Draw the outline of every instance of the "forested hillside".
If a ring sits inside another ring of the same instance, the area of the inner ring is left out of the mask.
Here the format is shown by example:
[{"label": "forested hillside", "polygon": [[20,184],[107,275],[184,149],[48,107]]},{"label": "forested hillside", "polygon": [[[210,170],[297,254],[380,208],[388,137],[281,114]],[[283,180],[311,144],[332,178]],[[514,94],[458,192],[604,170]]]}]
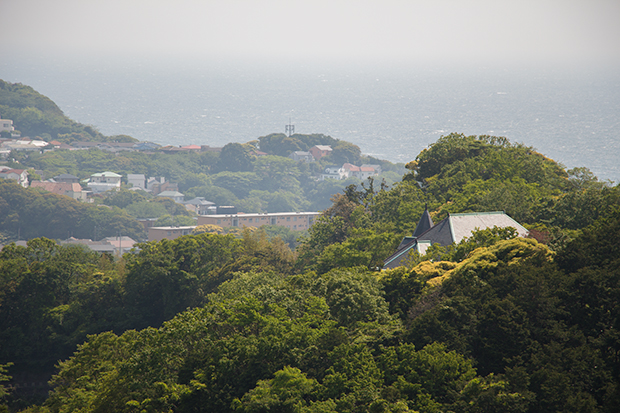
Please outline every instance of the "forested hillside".
[{"label": "forested hillside", "polygon": [[[318,180],[327,166],[340,166],[344,163],[379,165],[381,174],[376,178],[390,184],[399,181],[405,166],[363,155],[357,145],[320,134],[286,136],[282,134],[271,134],[246,143],[229,143],[219,150],[202,151],[125,151],[115,153],[95,148],[88,150],[72,150],[47,147],[45,151],[13,151],[3,164],[10,168],[27,169],[31,180],[52,178],[61,174],[71,174],[83,181],[95,173],[110,171],[123,175],[125,184],[119,192],[102,194],[94,198],[95,203],[120,208],[113,213],[125,215],[117,225],[111,225],[109,220],[93,220],[86,211],[98,211],[81,206],[69,208],[67,214],[71,218],[63,219],[64,209],[70,205],[69,200],[59,201],[53,197],[41,196],[31,190],[23,191],[19,197],[11,195],[10,216],[0,220],[0,242],[41,237],[64,239],[69,235],[90,238],[116,234],[120,231],[139,240],[145,239],[134,230],[125,227],[137,226],[137,222],[127,223],[133,218],[158,218],[157,225],[193,225],[192,215],[179,205],[173,205],[146,193],[128,194],[127,174],[141,174],[175,183],[187,200],[197,197],[203,197],[216,205],[235,205],[239,211],[248,213],[270,212],[315,211],[328,208],[331,204],[330,198],[352,184],[358,185],[361,181],[354,177],[343,180]],[[0,81],[0,115],[13,120],[16,127],[24,135],[49,141],[53,139],[67,143],[82,141],[107,141],[130,142],[135,140],[127,136],[106,137],[90,126],[85,126],[67,118],[53,101],[25,85]],[[292,151],[307,150],[316,144],[333,146],[332,153],[315,163],[296,162],[288,157]],[[35,198],[44,212],[36,219],[30,219],[31,206],[19,202]],[[0,198],[9,196],[8,191],[0,192]],[[53,219],[61,221],[58,226]]]},{"label": "forested hillside", "polygon": [[[51,372],[54,360],[62,359],[51,381],[52,393],[43,401],[17,387],[4,400],[11,409],[35,412],[113,411],[366,412],[490,412],[615,412],[620,403],[619,318],[620,278],[620,187],[599,181],[586,169],[568,170],[530,148],[500,138],[452,135],[441,138],[410,163],[402,180],[390,187],[373,180],[344,188],[294,251],[278,238],[270,240],[263,231],[245,231],[241,238],[207,233],[140,245],[140,251],[115,260],[73,247],[61,247],[46,239],[31,240],[27,248],[11,246],[0,252],[0,360],[9,376]],[[458,244],[444,248],[432,247],[426,256],[411,256],[407,266],[380,272],[384,259],[394,251],[402,236],[411,234],[426,204],[436,222],[450,212],[503,210],[531,229],[532,238],[518,238],[512,229],[478,231]]]},{"label": "forested hillside", "polygon": [[107,141],[130,142],[136,140],[126,136],[106,137],[91,126],[84,125],[67,118],[57,105],[49,98],[40,94],[30,87],[19,83],[14,84],[0,80],[0,115],[5,119],[13,120],[15,129],[25,136],[34,137],[39,136],[48,141],[53,139],[62,142],[70,143],[76,141]]},{"label": "forested hillside", "polygon": [[145,239],[144,227],[131,216],[119,208],[112,208],[105,206],[100,206],[79,202],[67,196],[54,194],[33,188],[27,189],[10,180],[0,180],[0,242],[19,237],[26,240],[43,236],[53,239],[66,239],[72,236],[77,238],[90,239],[116,236],[120,233],[135,239]]}]

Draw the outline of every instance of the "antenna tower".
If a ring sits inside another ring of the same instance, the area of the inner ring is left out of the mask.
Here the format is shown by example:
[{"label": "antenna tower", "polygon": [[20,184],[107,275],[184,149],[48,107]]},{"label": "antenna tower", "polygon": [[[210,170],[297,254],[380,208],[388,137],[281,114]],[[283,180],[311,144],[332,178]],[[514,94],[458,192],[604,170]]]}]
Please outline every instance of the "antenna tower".
[{"label": "antenna tower", "polygon": [[289,137],[293,134],[295,133],[295,126],[291,124],[291,120],[289,117],[289,124],[287,125],[285,125],[285,132],[288,136]]}]

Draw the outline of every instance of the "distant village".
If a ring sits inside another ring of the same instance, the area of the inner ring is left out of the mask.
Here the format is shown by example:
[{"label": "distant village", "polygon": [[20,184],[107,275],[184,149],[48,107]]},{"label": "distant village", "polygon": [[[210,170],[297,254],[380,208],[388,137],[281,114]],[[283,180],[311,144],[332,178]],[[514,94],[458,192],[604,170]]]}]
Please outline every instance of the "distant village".
[{"label": "distant village", "polygon": [[[39,188],[56,194],[68,196],[82,202],[93,202],[93,198],[108,191],[120,190],[123,180],[129,190],[140,190],[148,192],[155,196],[172,199],[197,215],[196,226],[178,227],[153,227],[154,220],[140,220],[148,231],[148,240],[172,239],[189,234],[199,225],[216,225],[223,228],[232,227],[258,227],[264,225],[278,225],[297,231],[308,230],[320,212],[299,212],[248,214],[240,212],[233,206],[218,206],[208,200],[199,197],[188,200],[179,191],[176,183],[168,182],[165,177],[147,177],[142,174],[128,174],[124,176],[111,171],[103,171],[93,174],[88,178],[80,181],[78,177],[70,174],[62,174],[46,179],[42,175],[42,171],[34,171],[41,176],[41,180],[30,179],[28,170],[11,168],[0,164],[0,179],[13,179],[21,186]],[[71,145],[54,140],[47,142],[43,140],[20,136],[14,130],[12,120],[0,119],[0,132],[4,137],[0,138],[0,159],[8,160],[12,152],[28,151],[41,153],[57,150],[84,150],[97,149],[114,153],[126,151],[159,152],[170,154],[213,151],[220,152],[222,148],[205,145],[165,146],[150,142],[123,143],[119,142],[73,142]],[[341,165],[328,165],[316,179],[320,180],[342,180],[353,177],[363,180],[381,173],[381,165],[356,165],[345,163]],[[83,244],[100,251],[108,250],[121,253],[132,248],[136,241],[120,236],[113,239],[98,241],[69,239],[66,242]],[[329,155],[333,150],[330,145],[316,145],[307,151],[294,151],[288,156],[295,161],[311,163]],[[253,150],[252,155],[259,157],[269,155],[258,150]]]}]

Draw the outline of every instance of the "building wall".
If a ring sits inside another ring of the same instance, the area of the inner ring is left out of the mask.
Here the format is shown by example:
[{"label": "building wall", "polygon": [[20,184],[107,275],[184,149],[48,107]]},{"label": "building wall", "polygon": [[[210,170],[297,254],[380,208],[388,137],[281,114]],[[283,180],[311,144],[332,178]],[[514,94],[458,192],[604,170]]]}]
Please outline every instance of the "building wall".
[{"label": "building wall", "polygon": [[0,119],[0,131],[8,131],[10,132],[14,131],[13,121],[12,120],[4,119]]},{"label": "building wall", "polygon": [[315,146],[311,148],[310,147],[309,151],[313,156],[316,160],[328,155],[331,153],[331,150],[321,150]]},{"label": "building wall", "polygon": [[293,212],[289,213],[275,213],[253,214],[212,215],[200,216],[197,219],[197,225],[217,225],[224,228],[231,227],[259,227],[263,225],[277,225],[300,231],[309,229],[316,220],[320,214],[319,212]]},{"label": "building wall", "polygon": [[146,179],[144,175],[138,174],[128,174],[127,181],[129,182],[127,183],[132,185],[132,187],[137,188],[146,189],[145,183]]},{"label": "building wall", "polygon": [[196,226],[185,226],[183,227],[152,227],[148,228],[148,241],[160,241],[164,239],[172,240],[185,235],[189,235]]}]

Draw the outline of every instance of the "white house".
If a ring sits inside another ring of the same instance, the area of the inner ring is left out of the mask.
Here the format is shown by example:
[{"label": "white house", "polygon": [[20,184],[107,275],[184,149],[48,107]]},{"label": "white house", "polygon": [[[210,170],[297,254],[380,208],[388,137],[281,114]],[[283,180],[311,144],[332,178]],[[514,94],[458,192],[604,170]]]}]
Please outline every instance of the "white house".
[{"label": "white house", "polygon": [[0,132],[5,131],[12,132],[15,130],[13,124],[13,120],[3,119],[0,118]]},{"label": "white house", "polygon": [[340,180],[342,179],[346,179],[347,176],[345,171],[343,168],[336,166],[329,166],[325,168],[324,173],[322,173],[319,179],[321,180],[332,179]]},{"label": "white house", "polygon": [[94,193],[99,193],[115,189],[120,189],[121,185],[121,180],[122,176],[118,174],[111,172],[107,171],[102,173],[98,173],[91,175],[90,179],[87,185]]},{"label": "white house", "polygon": [[0,178],[9,179],[15,180],[20,185],[25,188],[28,187],[28,174],[27,170],[23,169],[5,169],[0,172]]},{"label": "white house", "polygon": [[349,163],[345,163],[342,168],[345,171],[346,177],[355,177],[361,180],[364,180],[372,176],[376,176],[378,174],[374,167],[370,166],[362,166],[360,167]]},{"label": "white house", "polygon": [[127,176],[127,180],[128,184],[131,184],[133,188],[139,188],[143,190],[147,189],[145,185],[146,179],[144,174],[128,174]]}]

